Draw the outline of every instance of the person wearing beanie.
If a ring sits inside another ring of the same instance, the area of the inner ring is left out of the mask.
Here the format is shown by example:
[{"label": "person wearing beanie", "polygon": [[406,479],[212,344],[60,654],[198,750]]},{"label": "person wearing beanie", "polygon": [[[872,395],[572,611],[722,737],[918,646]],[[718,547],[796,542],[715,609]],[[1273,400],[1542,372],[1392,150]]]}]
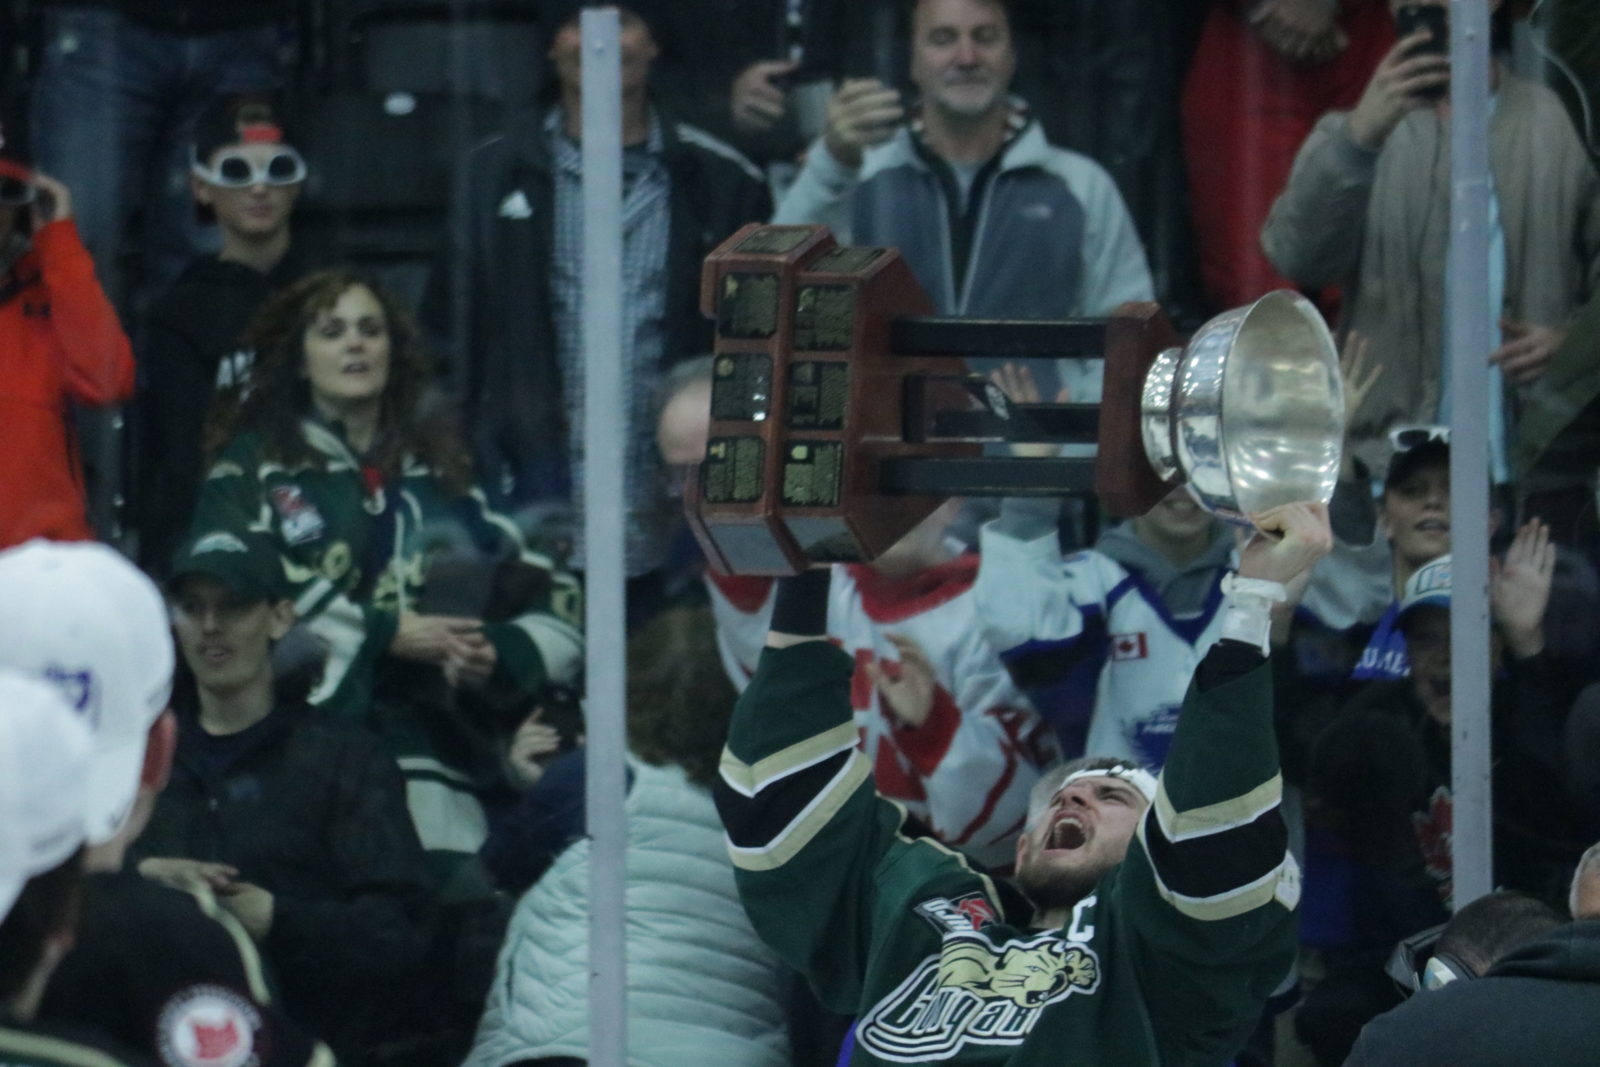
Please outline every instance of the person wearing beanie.
[{"label": "person wearing beanie", "polygon": [[[582,526],[583,455],[582,236],[582,58],[580,0],[552,0],[543,9],[552,32],[548,55],[555,84],[541,106],[514,119],[502,133],[482,143],[464,160],[455,220],[463,283],[453,292],[462,325],[456,364],[478,469],[486,486],[505,487],[505,504],[548,542],[570,539]],[[732,147],[671,114],[649,94],[650,75],[664,47],[663,4],[631,0],[621,5],[623,185],[623,276],[621,336],[625,339],[628,410],[616,413],[626,426],[627,561],[631,600],[646,612],[661,602],[662,573],[679,509],[666,493],[654,441],[654,388],[671,364],[710,349],[712,326],[699,312],[700,265],[708,253],[745,223],[767,220],[772,206],[763,174]],[[585,566],[580,543],[571,555],[574,570]]]},{"label": "person wearing beanie", "polygon": [[198,213],[214,221],[221,237],[221,252],[201,254],[190,261],[176,282],[149,309],[139,342],[140,389],[137,407],[137,489],[134,500],[141,566],[159,576],[165,572],[193,513],[204,470],[203,447],[207,414],[214,405],[236,397],[246,379],[252,352],[241,343],[247,324],[269,295],[321,265],[323,259],[292,237],[291,216],[309,171],[272,95],[246,94],[217,100],[198,122],[188,182]]},{"label": "person wearing beanie", "polygon": [[5,353],[6,369],[0,384],[0,427],[4,427],[5,447],[0,450],[0,549],[37,537],[65,540],[92,539],[77,436],[66,417],[68,401],[96,409],[120,403],[133,393],[135,370],[130,343],[96,276],[95,265],[80,239],[73,217],[73,198],[68,186],[30,167],[22,155],[13,123],[0,120],[0,352]]}]

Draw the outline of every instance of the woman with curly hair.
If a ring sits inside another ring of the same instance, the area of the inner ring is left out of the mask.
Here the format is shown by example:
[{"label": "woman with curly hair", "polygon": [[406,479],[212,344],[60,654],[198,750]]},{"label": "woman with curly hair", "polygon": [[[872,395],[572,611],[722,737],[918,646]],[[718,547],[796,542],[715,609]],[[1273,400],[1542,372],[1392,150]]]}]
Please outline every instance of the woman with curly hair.
[{"label": "woman with curly hair", "polygon": [[408,779],[408,799],[424,845],[457,872],[456,858],[476,852],[486,830],[481,801],[500,786],[499,735],[522,717],[541,688],[573,681],[582,664],[577,584],[547,559],[530,553],[515,525],[489,507],[473,480],[466,450],[446,421],[425,416],[422,399],[432,374],[412,318],[382,289],[352,272],[324,271],[306,277],[264,305],[245,337],[258,354],[244,401],[221,419],[226,440],[201,490],[193,533],[257,530],[274,540],[302,622],[326,647],[327,664],[309,702],[370,723],[389,741]]}]

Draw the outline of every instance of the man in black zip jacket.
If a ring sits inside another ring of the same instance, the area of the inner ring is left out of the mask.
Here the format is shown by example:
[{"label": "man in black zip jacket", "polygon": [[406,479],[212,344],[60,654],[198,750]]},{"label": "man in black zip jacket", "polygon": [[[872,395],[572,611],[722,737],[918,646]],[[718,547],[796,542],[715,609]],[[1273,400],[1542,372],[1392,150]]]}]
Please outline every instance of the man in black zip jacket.
[{"label": "man in black zip jacket", "polygon": [[325,1038],[344,1062],[356,1062],[397,1028],[393,1004],[416,978],[431,938],[434,913],[421,847],[407,811],[400,771],[376,739],[355,726],[312,711],[300,698],[275,688],[270,648],[292,625],[294,616],[276,554],[252,534],[215,532],[198,536],[175,561],[171,592],[175,633],[193,682],[176,694],[179,737],[173,774],[137,847],[138,870],[147,877],[175,885],[206,884],[261,948],[280,981],[283,1005],[292,1017]]}]

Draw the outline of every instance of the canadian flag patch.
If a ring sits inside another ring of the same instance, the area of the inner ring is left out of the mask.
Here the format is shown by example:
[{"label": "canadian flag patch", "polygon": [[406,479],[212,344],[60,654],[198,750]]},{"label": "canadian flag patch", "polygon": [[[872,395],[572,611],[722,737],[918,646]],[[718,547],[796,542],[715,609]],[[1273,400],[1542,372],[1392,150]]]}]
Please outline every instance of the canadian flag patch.
[{"label": "canadian flag patch", "polygon": [[1129,634],[1117,634],[1111,636],[1112,657],[1113,661],[1137,660],[1147,658],[1148,648],[1146,633],[1140,632]]}]

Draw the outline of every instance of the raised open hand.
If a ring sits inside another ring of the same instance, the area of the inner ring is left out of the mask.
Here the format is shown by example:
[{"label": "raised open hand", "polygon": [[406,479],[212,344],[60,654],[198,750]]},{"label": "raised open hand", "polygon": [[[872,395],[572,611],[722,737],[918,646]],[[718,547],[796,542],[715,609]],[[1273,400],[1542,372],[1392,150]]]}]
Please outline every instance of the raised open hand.
[{"label": "raised open hand", "polygon": [[1548,605],[1556,554],[1555,545],[1550,542],[1548,528],[1541,520],[1532,519],[1519,529],[1503,560],[1490,558],[1490,597],[1492,614],[1512,654],[1519,659],[1529,658],[1541,652],[1544,646],[1543,618]]}]

